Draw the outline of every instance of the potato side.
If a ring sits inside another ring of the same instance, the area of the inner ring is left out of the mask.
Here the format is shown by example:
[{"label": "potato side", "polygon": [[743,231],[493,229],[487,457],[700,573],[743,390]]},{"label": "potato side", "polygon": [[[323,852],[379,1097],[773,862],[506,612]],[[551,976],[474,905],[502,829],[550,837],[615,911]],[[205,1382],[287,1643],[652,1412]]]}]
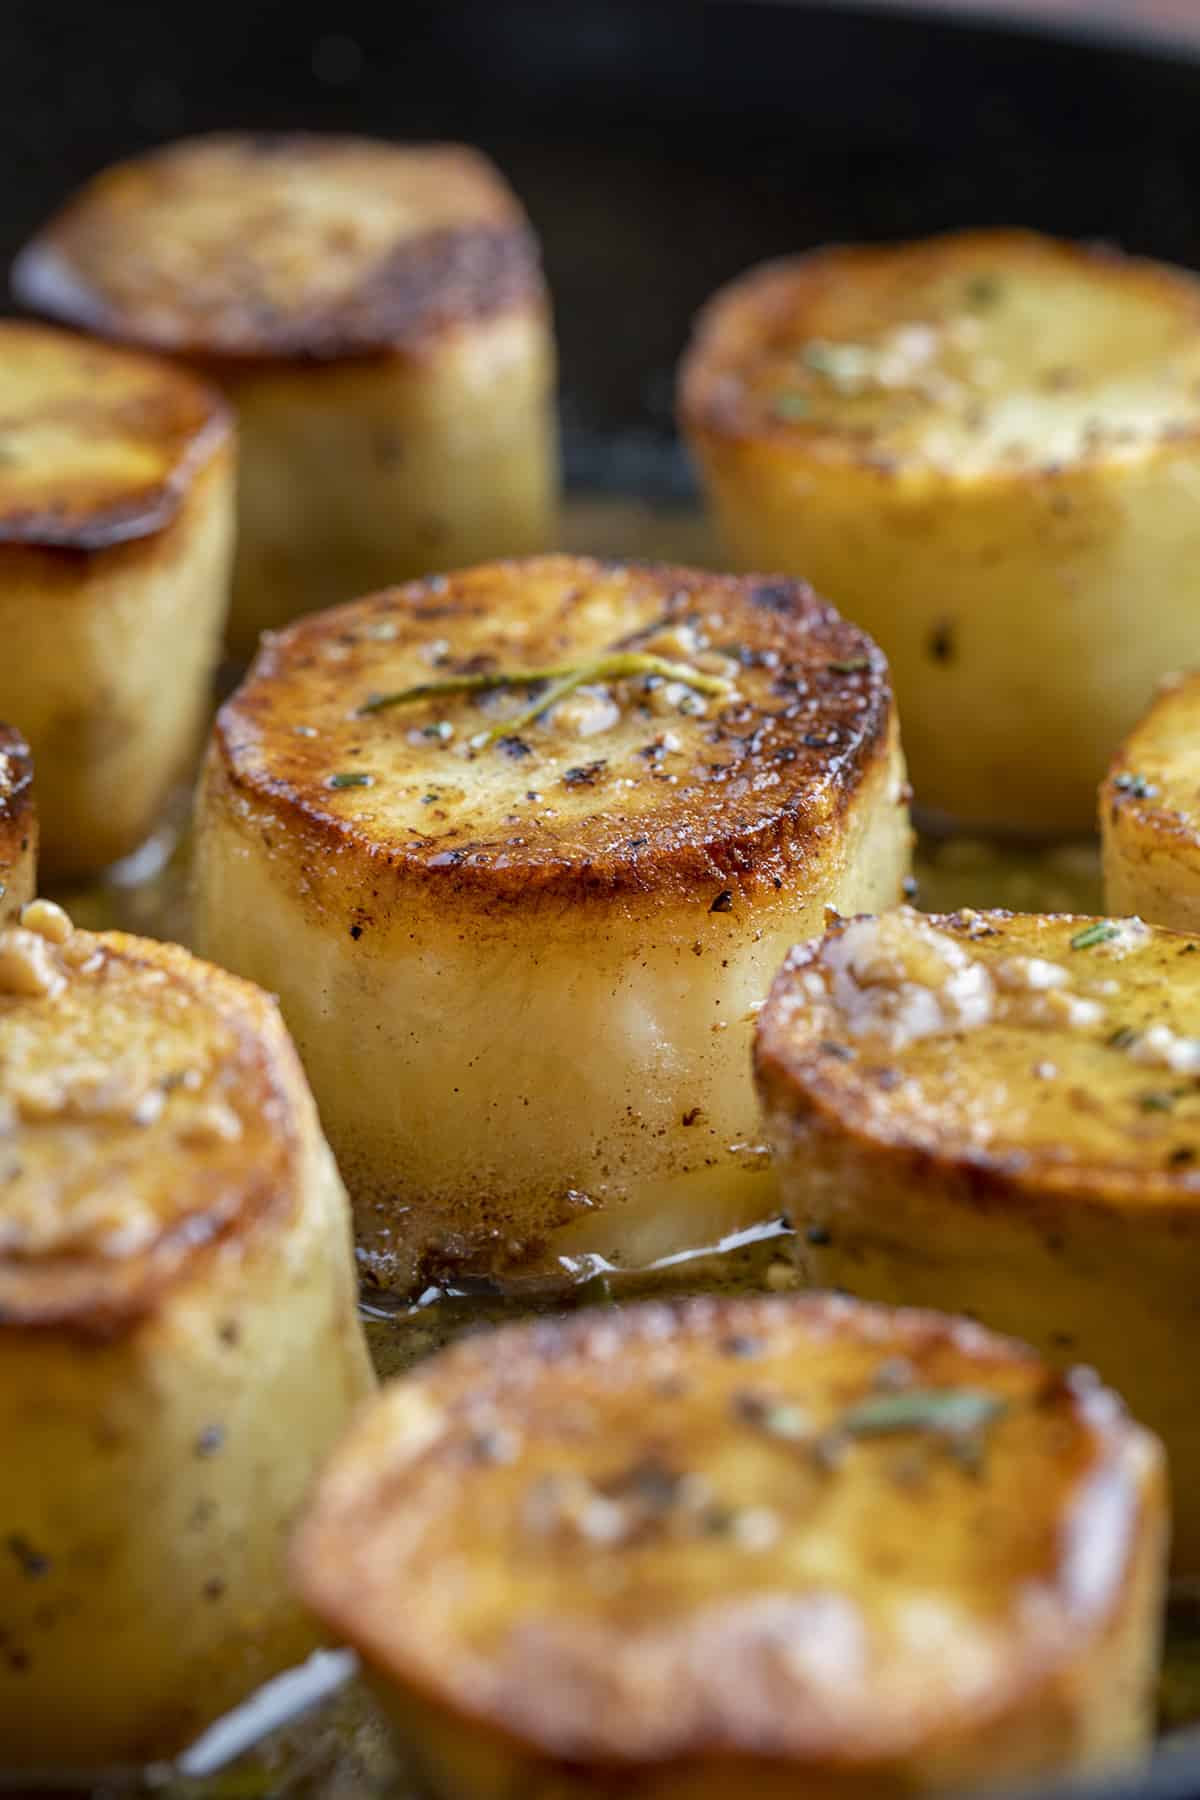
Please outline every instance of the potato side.
[{"label": "potato side", "polygon": [[[748,1071],[752,1014],[789,942],[820,924],[824,904],[892,903],[907,872],[911,844],[903,766],[882,658],[801,588],[760,583],[771,608],[747,600],[755,585],[674,569],[632,569],[561,557],[489,565],[338,608],[277,637],[219,718],[198,801],[195,922],[205,953],[279,993],[355,1204],[356,1230],[375,1278],[404,1291],[469,1275],[517,1286],[565,1286],[598,1268],[632,1269],[770,1220],[777,1204]],[[644,651],[685,645],[737,672],[729,646],[744,648],[743,690],[689,712],[684,683],[592,682],[517,733],[505,729],[522,695],[432,696],[411,708],[357,713],[356,703],[445,669],[505,667],[592,656],[628,639]],[[503,735],[478,749],[471,739],[490,726]]]},{"label": "potato side", "polygon": [[1099,797],[1106,907],[1115,914],[1134,914],[1171,929],[1195,933],[1200,927],[1200,764],[1195,748],[1200,721],[1200,677],[1192,675],[1169,681],[1115,755]]},{"label": "potato side", "polygon": [[[0,1211],[0,1427],[6,1453],[0,1491],[0,1762],[10,1770],[86,1771],[174,1754],[203,1726],[314,1647],[317,1635],[284,1586],[282,1560],[285,1537],[317,1467],[372,1382],[357,1314],[344,1193],[286,1036],[266,997],[169,947],[74,931],[57,947],[57,911],[40,902],[24,914],[31,928],[0,935],[0,1039],[5,1101],[18,1115],[0,1139],[0,1162],[25,1157],[26,1173],[10,1179]],[[183,1210],[147,1242],[144,1198],[201,1191],[209,1213]],[[224,1101],[185,1074],[232,1041],[235,1073]],[[67,968],[67,989],[36,996],[29,971]],[[266,1060],[266,1090],[235,1114],[237,1084],[258,1088]],[[151,1122],[129,1131],[130,1108]],[[99,1078],[88,1053],[107,1057]]]},{"label": "potato side", "polygon": [[1200,1569],[1200,1431],[1190,1377],[1196,1323],[1191,1270],[1200,1224],[1200,961],[1195,940],[1127,922],[968,912],[927,921],[914,914],[838,923],[825,941],[793,952],[761,1017],[755,1053],[758,1079],[784,1200],[796,1224],[798,1264],[809,1282],[888,1303],[941,1306],[1020,1336],[1053,1361],[1092,1364],[1167,1445],[1172,1485],[1174,1570],[1185,1575]]},{"label": "potato side", "polygon": [[235,656],[250,657],[264,628],[390,582],[476,560],[543,549],[553,540],[557,480],[553,331],[536,241],[517,197],[487,157],[462,145],[389,143],[334,135],[231,133],[184,140],[104,171],[74,196],[19,257],[13,280],[28,306],[112,339],[167,353],[226,391],[237,407],[242,441],[238,544],[228,642]]},{"label": "potato side", "polygon": [[38,771],[42,861],[46,877],[60,879],[94,873],[136,849],[154,829],[172,792],[188,778],[202,742],[226,605],[233,540],[233,449],[227,449],[197,478],[183,515],[151,539],[106,549],[82,552],[0,545],[0,634],[10,652],[0,665],[0,710],[18,719],[32,746]]},{"label": "potato side", "polygon": [[0,454],[0,714],[25,736],[36,764],[43,870],[51,878],[86,876],[134,851],[153,830],[174,787],[189,775],[202,735],[226,610],[233,541],[235,450],[231,418],[216,393],[167,364],[24,321],[0,321],[0,371],[6,395]]},{"label": "potato side", "polygon": [[0,723],[0,927],[13,922],[24,905],[33,898],[36,886],[37,820],[33,789],[32,764],[27,745],[18,732]]},{"label": "potato side", "polygon": [[296,616],[396,581],[498,555],[520,555],[543,549],[553,540],[558,477],[553,416],[554,356],[548,324],[539,310],[478,323],[418,358],[381,355],[330,364],[221,370],[219,379],[237,408],[240,435],[239,532],[229,643],[233,655],[250,658],[262,631]]},{"label": "potato side", "polygon": [[1112,753],[1165,673],[1193,659],[1200,539],[1200,290],[1191,275],[1021,233],[972,232],[905,246],[835,248],[754,270],[720,293],[702,315],[681,376],[681,416],[726,544],[739,565],[801,573],[879,641],[892,665],[918,803],[966,825],[1058,834],[1092,828],[1095,790]]}]

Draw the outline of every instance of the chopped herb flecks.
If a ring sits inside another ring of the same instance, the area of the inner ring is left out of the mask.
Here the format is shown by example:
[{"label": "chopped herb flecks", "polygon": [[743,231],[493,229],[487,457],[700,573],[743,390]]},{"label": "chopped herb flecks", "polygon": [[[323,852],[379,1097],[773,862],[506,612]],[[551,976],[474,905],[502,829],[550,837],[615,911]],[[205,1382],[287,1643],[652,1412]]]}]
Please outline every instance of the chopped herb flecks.
[{"label": "chopped herb flecks", "polygon": [[795,422],[807,417],[811,412],[811,402],[805,394],[794,391],[786,391],[775,396],[771,406],[772,415],[784,422]]},{"label": "chopped herb flecks", "polygon": [[1153,798],[1158,796],[1158,788],[1139,774],[1123,772],[1114,777],[1113,785],[1118,790],[1135,798]]},{"label": "chopped herb flecks", "polygon": [[373,782],[373,777],[366,772],[348,771],[335,773],[329,777],[326,785],[332,789],[341,789],[370,786]]},{"label": "chopped herb flecks", "polygon": [[840,1436],[855,1438],[866,1438],[909,1431],[929,1431],[941,1436],[955,1438],[974,1435],[987,1427],[1005,1410],[1005,1402],[982,1390],[963,1388],[927,1389],[910,1388],[899,1391],[875,1394],[849,1408],[833,1428]]},{"label": "chopped herb flecks", "polygon": [[977,274],[969,280],[966,287],[966,297],[969,304],[974,307],[986,307],[994,304],[1002,295],[1002,284],[996,276],[987,274]]},{"label": "chopped herb flecks", "polygon": [[811,1425],[808,1417],[800,1407],[785,1402],[764,1407],[758,1421],[770,1436],[798,1442],[811,1434]]},{"label": "chopped herb flecks", "polygon": [[579,662],[518,671],[474,671],[421,683],[395,692],[371,697],[358,708],[359,716],[455,694],[479,694],[515,688],[542,689],[525,708],[503,719],[471,741],[473,749],[483,749],[503,739],[513,738],[582,685],[640,678],[655,678],[660,682],[673,682],[697,692],[719,698],[728,698],[733,692],[732,682],[651,653],[626,650],[606,653]]},{"label": "chopped herb flecks", "polygon": [[1106,921],[1096,921],[1073,936],[1070,941],[1070,948],[1074,951],[1084,950],[1115,939],[1120,935],[1120,926]]},{"label": "chopped herb flecks", "polygon": [[823,340],[813,340],[805,345],[802,354],[803,361],[808,368],[832,382],[838,389],[847,390],[855,388],[872,374],[874,360],[871,351],[862,345],[850,343],[836,343]]}]

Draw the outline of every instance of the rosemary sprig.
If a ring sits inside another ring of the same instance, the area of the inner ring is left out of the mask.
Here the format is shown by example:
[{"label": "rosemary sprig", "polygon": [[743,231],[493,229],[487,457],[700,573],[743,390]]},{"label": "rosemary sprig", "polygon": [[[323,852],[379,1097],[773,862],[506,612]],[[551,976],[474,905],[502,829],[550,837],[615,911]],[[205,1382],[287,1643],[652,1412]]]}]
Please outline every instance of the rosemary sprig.
[{"label": "rosemary sprig", "polygon": [[909,1433],[924,1433],[938,1441],[969,1473],[978,1473],[982,1466],[987,1429],[1007,1410],[1007,1401],[983,1390],[966,1387],[929,1388],[880,1386],[886,1365],[877,1374],[877,1391],[848,1407],[817,1435],[810,1435],[805,1411],[791,1402],[770,1402],[752,1394],[734,1396],[734,1412],[772,1437],[804,1443],[816,1466],[829,1470],[836,1468],[852,1441]]},{"label": "rosemary sprig", "polygon": [[776,394],[771,404],[770,410],[775,417],[785,422],[794,422],[808,417],[811,413],[811,402],[807,395],[797,391],[787,390]]},{"label": "rosemary sprig", "polygon": [[848,1408],[812,1447],[814,1459],[820,1467],[834,1468],[850,1441],[914,1432],[927,1434],[943,1444],[964,1470],[976,1475],[982,1467],[987,1428],[1006,1410],[1006,1402],[981,1390],[966,1388],[924,1389],[910,1388],[902,1391],[877,1393]]},{"label": "rosemary sprig", "polygon": [[1005,1402],[982,1390],[967,1388],[912,1389],[873,1395],[849,1408],[836,1423],[835,1432],[843,1437],[866,1438],[908,1431],[928,1431],[944,1437],[957,1438],[974,1436],[994,1421],[1005,1408]]},{"label": "rosemary sprig", "polygon": [[484,748],[500,739],[520,732],[581,685],[651,676],[681,684],[700,693],[723,698],[733,693],[732,683],[723,677],[706,674],[689,666],[646,652],[620,651],[603,654],[590,660],[525,670],[473,672],[421,683],[408,688],[372,697],[357,709],[359,717],[456,693],[480,693],[550,684],[548,688],[522,710],[504,718],[472,742],[475,748]]},{"label": "rosemary sprig", "polygon": [[1070,941],[1070,948],[1076,951],[1086,949],[1117,938],[1120,934],[1120,926],[1106,921],[1097,921],[1074,935]]}]

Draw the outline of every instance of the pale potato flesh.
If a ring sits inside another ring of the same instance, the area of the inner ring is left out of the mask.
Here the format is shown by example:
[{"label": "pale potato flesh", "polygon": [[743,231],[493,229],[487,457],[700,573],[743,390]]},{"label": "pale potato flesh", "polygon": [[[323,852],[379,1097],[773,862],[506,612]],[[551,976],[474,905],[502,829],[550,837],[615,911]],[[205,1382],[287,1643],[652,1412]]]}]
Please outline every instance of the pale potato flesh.
[{"label": "pale potato flesh", "polygon": [[[595,1267],[635,1268],[769,1219],[777,1204],[749,1079],[750,1020],[788,943],[820,926],[823,905],[888,904],[897,899],[911,850],[903,772],[882,658],[801,588],[562,558],[489,566],[343,607],[275,639],[218,722],[198,809],[195,929],[205,953],[279,992],[355,1203],[357,1229],[376,1278],[401,1288],[471,1273],[513,1284],[564,1284]],[[440,697],[363,716],[369,696],[442,676],[481,657],[512,670],[598,654],[617,643],[725,669],[734,691],[724,700],[633,680],[591,683],[530,726],[479,749],[471,741],[528,705],[528,693]]]},{"label": "pale potato flesh", "polygon": [[27,738],[36,765],[43,869],[57,878],[94,872],[134,850],[152,832],[171,790],[189,771],[202,732],[226,609],[233,542],[234,454],[230,423],[221,401],[199,382],[168,366],[36,325],[0,321],[0,642],[0,712]]},{"label": "pale potato flesh", "polygon": [[18,732],[0,722],[0,927],[14,921],[23,906],[33,898],[36,884],[37,822],[33,792],[31,760],[27,746]]},{"label": "pale potato flesh", "polygon": [[233,134],[183,142],[110,169],[84,188],[21,255],[13,278],[29,305],[107,336],[176,354],[220,384],[237,406],[241,441],[238,549],[228,644],[238,657],[252,655],[262,629],[390,582],[480,559],[547,548],[554,538],[557,479],[553,337],[535,241],[519,202],[497,170],[480,153],[455,145],[396,145],[354,138]]},{"label": "pale potato flesh", "polygon": [[263,364],[217,372],[239,415],[239,532],[228,643],[233,654],[249,658],[262,632],[295,616],[425,572],[453,568],[490,556],[523,554],[548,548],[556,531],[557,457],[553,412],[554,354],[549,325],[540,311],[527,309],[481,320],[435,344],[418,360],[396,355],[304,366]]},{"label": "pale potato flesh", "polygon": [[[649,1305],[503,1331],[461,1344],[390,1387],[361,1417],[329,1465],[293,1547],[299,1589],[329,1627],[360,1650],[437,1795],[610,1796],[899,1795],[1092,1767],[1142,1751],[1148,1738],[1164,1548],[1161,1450],[1094,1381],[1057,1375],[1020,1347],[959,1321],[824,1298]],[[906,1406],[927,1418],[951,1393],[982,1410],[964,1435],[895,1421]],[[864,1410],[892,1423],[855,1430]]]},{"label": "pale potato flesh", "polygon": [[1150,921],[1182,932],[1200,931],[1200,677],[1193,675],[1166,682],[1154,703],[1122,745],[1114,759],[1099,799],[1106,903],[1114,913],[1136,913]]},{"label": "pale potato flesh", "polygon": [[785,1203],[795,1219],[800,1267],[809,1281],[879,1300],[946,1307],[1020,1336],[1057,1361],[1083,1360],[1097,1368],[1168,1446],[1174,1502],[1173,1562],[1182,1573],[1200,1569],[1200,1438],[1191,1377],[1195,1315],[1191,1246],[1200,1230],[1200,942],[1140,923],[1004,913],[966,913],[925,919],[905,909],[882,919],[839,922],[825,940],[793,952],[761,1017],[756,1047],[758,1081]]},{"label": "pale potato flesh", "polygon": [[727,545],[742,564],[802,573],[882,643],[892,666],[918,802],[966,822],[1054,833],[1091,827],[1096,783],[1161,676],[1191,656],[1200,567],[1200,287],[1182,272],[1014,232],[975,232],[907,245],[833,249],[755,270],[717,296],[703,315],[681,376],[681,414]]},{"label": "pale potato flesh", "polygon": [[0,1762],[6,1770],[91,1770],[171,1755],[208,1723],[314,1646],[315,1632],[284,1583],[282,1545],[312,1476],[372,1381],[358,1319],[345,1196],[279,1015],[265,996],[170,945],[73,929],[60,909],[39,900],[0,939],[0,1430],[6,1452],[0,1492],[0,1618]]}]

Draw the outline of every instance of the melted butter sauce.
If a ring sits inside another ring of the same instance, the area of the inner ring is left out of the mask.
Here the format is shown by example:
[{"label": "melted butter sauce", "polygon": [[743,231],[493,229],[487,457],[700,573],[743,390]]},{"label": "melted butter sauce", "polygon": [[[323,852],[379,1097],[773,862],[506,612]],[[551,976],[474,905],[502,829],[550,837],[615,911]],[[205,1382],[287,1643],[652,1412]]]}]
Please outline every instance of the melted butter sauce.
[{"label": "melted butter sauce", "polygon": [[[283,1800],[419,1800],[363,1685],[351,1679],[332,1699],[282,1728],[264,1703],[262,1742],[211,1773],[187,1772],[187,1764],[112,1778],[93,1793],[109,1795],[152,1789],[172,1800]],[[618,1289],[604,1268],[581,1269],[578,1286],[567,1301],[518,1302],[483,1288],[470,1292],[430,1288],[413,1303],[391,1302],[375,1293],[364,1298],[362,1318],[380,1376],[392,1378],[460,1334],[523,1316],[667,1293],[782,1291],[796,1284],[786,1255],[787,1222],[777,1221],[705,1251],[672,1259],[621,1280]],[[1099,853],[1092,843],[1029,847],[926,834],[917,845],[917,905],[931,912],[966,906],[1091,913],[1102,911]],[[114,928],[187,942],[188,800],[182,796],[159,837],[103,880],[86,888],[54,892],[79,924],[94,929]],[[565,517],[561,549],[713,567],[719,564],[705,522],[691,511],[657,509],[620,498],[591,498],[574,502]],[[1199,1592],[1179,1595],[1171,1608],[1159,1714],[1165,1732],[1200,1721],[1200,1596]]]}]

